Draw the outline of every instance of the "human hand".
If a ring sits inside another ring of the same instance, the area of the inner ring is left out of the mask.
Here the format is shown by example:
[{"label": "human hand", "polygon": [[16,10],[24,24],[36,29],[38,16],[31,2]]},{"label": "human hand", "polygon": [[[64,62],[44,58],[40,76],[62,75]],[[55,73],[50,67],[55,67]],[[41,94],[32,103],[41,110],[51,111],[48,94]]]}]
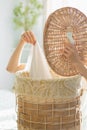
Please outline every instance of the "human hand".
[{"label": "human hand", "polygon": [[73,64],[76,64],[80,62],[80,58],[75,46],[76,45],[73,45],[69,43],[69,44],[65,46],[65,49],[63,54],[65,58],[69,59]]},{"label": "human hand", "polygon": [[76,49],[75,45],[71,44],[68,42],[65,44],[65,50],[64,48],[63,56],[68,59],[71,60],[71,61],[75,66],[79,73],[87,80],[87,69],[84,65],[82,61],[83,57],[82,58],[80,54],[80,57]]},{"label": "human hand", "polygon": [[36,43],[36,39],[33,33],[34,32],[28,31],[27,31],[23,33],[21,37],[21,39],[24,43],[25,42],[35,45]]}]

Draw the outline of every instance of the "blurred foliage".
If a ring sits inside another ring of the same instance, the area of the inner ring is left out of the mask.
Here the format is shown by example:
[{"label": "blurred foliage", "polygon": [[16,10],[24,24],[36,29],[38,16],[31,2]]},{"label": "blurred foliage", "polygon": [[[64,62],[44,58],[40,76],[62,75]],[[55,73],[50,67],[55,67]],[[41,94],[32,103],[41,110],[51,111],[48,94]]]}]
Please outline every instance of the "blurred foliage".
[{"label": "blurred foliage", "polygon": [[19,2],[19,4],[14,8],[13,12],[14,16],[13,15],[13,20],[16,26],[16,28],[19,28],[17,29],[21,28],[25,31],[29,30],[34,26],[37,21],[38,17],[42,14],[41,13],[43,7],[39,0],[24,0],[24,2]]}]

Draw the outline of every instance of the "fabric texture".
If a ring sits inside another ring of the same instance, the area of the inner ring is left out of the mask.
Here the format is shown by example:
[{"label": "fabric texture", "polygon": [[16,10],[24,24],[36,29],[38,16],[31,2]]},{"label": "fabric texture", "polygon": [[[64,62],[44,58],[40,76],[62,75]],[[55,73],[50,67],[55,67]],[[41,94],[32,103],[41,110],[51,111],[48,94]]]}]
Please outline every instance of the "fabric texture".
[{"label": "fabric texture", "polygon": [[50,100],[55,99],[63,99],[63,100],[67,98],[70,98],[78,96],[80,92],[79,92],[81,89],[80,82],[81,78],[80,76],[76,76],[67,78],[58,78],[43,80],[33,80],[25,73],[18,73],[16,74],[15,85],[14,83],[15,88],[15,92],[18,94],[25,94],[30,96],[31,98],[32,96],[32,101],[38,99],[40,103],[41,102],[45,100],[44,99]]},{"label": "fabric texture", "polygon": [[46,59],[42,50],[38,42],[34,45],[36,46],[33,46],[33,52],[31,64],[30,71],[29,70],[30,74],[30,77],[35,80],[46,79],[51,79],[52,77],[50,72],[49,67],[47,63]]}]

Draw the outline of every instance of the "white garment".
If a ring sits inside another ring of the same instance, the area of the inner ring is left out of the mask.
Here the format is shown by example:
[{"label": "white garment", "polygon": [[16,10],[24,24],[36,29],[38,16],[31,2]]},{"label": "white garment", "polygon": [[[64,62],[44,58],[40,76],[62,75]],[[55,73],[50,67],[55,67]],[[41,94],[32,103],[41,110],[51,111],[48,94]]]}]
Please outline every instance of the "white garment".
[{"label": "white garment", "polygon": [[36,46],[33,46],[33,52],[31,64],[30,71],[30,77],[35,80],[47,79],[51,79],[52,78],[51,74],[49,70],[49,67],[43,52],[38,42],[34,45]]}]

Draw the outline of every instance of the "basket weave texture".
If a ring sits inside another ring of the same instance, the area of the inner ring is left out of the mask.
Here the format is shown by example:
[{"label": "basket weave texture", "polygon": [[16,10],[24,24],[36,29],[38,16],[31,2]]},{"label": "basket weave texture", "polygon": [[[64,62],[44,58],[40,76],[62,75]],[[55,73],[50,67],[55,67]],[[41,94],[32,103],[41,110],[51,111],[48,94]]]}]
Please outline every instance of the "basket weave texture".
[{"label": "basket weave texture", "polygon": [[66,33],[68,28],[71,28],[73,35],[73,37],[75,41],[75,45],[82,62],[83,62],[84,65],[87,65],[87,18],[82,12],[75,8],[69,7],[64,7],[59,9],[54,12],[49,16],[45,26],[44,33],[44,49],[45,53],[48,63],[54,72],[58,74],[58,75],[67,76],[72,76],[78,74],[78,70],[75,67],[71,62],[68,58],[67,60],[63,55],[63,51],[64,53],[65,46],[67,39]]},{"label": "basket weave texture", "polygon": [[[36,81],[29,78],[28,74],[22,73],[18,73],[18,75],[16,75],[15,88],[17,103],[17,113],[18,119],[17,117],[18,126],[18,130],[80,130],[81,117],[80,110],[80,95],[81,94],[77,93],[80,88],[79,84],[77,83],[80,83],[80,77],[78,76],[74,76],[72,80],[72,78],[66,78],[60,79]],[[74,86],[74,88],[69,86],[71,84],[75,85]],[[56,90],[56,94],[55,92]]]},{"label": "basket weave texture", "polygon": [[73,130],[80,130],[80,127],[81,117],[79,108],[80,104],[80,98],[78,97],[74,99],[71,99],[71,100],[59,103],[57,101],[56,104],[54,99],[54,102],[43,103],[37,104],[39,103],[32,103],[32,99],[31,102],[28,98],[28,96],[19,96],[17,97],[18,111],[18,126],[19,130],[21,129],[19,128],[25,128],[22,130],[27,130],[25,129],[32,130],[68,130],[66,129],[72,130],[73,127]]}]

